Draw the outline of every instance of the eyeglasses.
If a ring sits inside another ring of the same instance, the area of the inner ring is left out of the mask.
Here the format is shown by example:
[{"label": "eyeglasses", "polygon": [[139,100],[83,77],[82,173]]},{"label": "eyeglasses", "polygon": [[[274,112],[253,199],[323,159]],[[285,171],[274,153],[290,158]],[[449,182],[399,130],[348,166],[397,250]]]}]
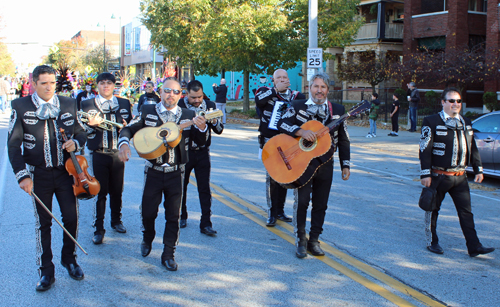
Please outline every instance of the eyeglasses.
[{"label": "eyeglasses", "polygon": [[163,88],[164,93],[169,94],[170,94],[172,91],[174,95],[179,95],[181,92],[181,90],[179,90],[168,88]]},{"label": "eyeglasses", "polygon": [[456,102],[460,104],[461,102],[462,104],[462,99],[448,99],[445,101],[451,102],[449,103],[454,103]]}]

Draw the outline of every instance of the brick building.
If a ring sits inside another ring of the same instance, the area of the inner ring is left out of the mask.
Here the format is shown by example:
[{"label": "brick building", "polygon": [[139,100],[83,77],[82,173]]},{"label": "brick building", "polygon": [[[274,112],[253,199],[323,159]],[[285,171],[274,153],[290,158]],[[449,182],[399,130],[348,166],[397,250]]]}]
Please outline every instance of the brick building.
[{"label": "brick building", "polygon": [[[499,23],[499,0],[406,0],[404,4],[404,28],[403,51],[404,55],[415,52],[421,47],[446,51],[449,47],[456,48],[471,46],[486,42],[486,58],[491,58],[498,50],[500,46]],[[474,87],[468,87],[463,95],[468,107],[482,107],[482,94],[486,91],[500,93],[500,84],[497,79]],[[423,84],[419,86],[419,90],[440,89],[430,85]]]}]

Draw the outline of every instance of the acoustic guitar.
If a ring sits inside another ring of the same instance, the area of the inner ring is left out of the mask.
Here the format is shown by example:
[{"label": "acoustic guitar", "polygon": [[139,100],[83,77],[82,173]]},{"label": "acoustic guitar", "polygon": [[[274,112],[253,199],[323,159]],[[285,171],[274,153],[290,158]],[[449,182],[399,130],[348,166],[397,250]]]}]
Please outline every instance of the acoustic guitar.
[{"label": "acoustic guitar", "polygon": [[[133,137],[133,144],[140,157],[147,159],[155,159],[163,155],[166,151],[168,147],[173,148],[177,146],[181,140],[182,136],[182,130],[194,124],[192,120],[178,125],[174,122],[168,122],[156,127],[146,127],[139,130]],[[224,116],[221,110],[210,111],[197,113],[204,117],[206,121]]]},{"label": "acoustic guitar", "polygon": [[317,137],[314,142],[307,141],[301,137],[293,137],[286,134],[280,134],[275,136],[268,141],[263,148],[262,153],[262,160],[265,167],[270,176],[284,187],[289,189],[302,187],[309,181],[320,166],[333,158],[334,150],[331,143],[332,141],[329,132],[337,127],[349,117],[356,115],[370,107],[370,103],[365,99],[342,116],[326,126],[315,120],[308,121],[301,126],[302,129],[316,132]]}]

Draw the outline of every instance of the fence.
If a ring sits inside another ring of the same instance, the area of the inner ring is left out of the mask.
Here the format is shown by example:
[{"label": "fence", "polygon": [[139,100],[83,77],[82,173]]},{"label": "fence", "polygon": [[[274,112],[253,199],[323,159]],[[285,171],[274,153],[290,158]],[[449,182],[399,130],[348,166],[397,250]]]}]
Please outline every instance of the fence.
[{"label": "fence", "polygon": [[[372,88],[350,88],[352,89],[336,90],[330,91],[327,98],[332,102],[345,105],[347,110],[363,99],[371,101]],[[390,116],[393,100],[393,94],[397,88],[385,88],[378,91],[379,96],[378,98],[381,103],[379,107],[378,114],[379,115],[378,119],[385,122],[390,122],[391,120]],[[422,94],[421,100],[418,106],[417,126],[421,126],[424,117],[438,112],[442,109],[440,105],[430,105],[425,102],[425,98]],[[403,125],[408,125],[408,116],[409,104],[406,99],[400,100],[399,124]],[[344,96],[348,96],[352,99],[344,100]],[[357,100],[352,98],[358,98]]]}]

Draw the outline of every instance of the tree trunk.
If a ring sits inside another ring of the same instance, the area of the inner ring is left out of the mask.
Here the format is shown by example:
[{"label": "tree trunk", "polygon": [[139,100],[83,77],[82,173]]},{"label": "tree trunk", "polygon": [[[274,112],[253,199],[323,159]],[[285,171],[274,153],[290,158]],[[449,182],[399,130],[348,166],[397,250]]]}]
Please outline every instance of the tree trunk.
[{"label": "tree trunk", "polygon": [[226,70],[224,69],[222,69],[221,74],[221,78],[224,78],[225,80],[225,76]]},{"label": "tree trunk", "polygon": [[243,87],[244,91],[243,106],[243,112],[245,112],[249,111],[249,73],[248,71],[244,71],[244,82]]},{"label": "tree trunk", "polygon": [[194,70],[195,72],[195,68],[194,64],[189,65],[191,66],[190,73],[190,79],[189,81],[195,80],[195,75]]}]

